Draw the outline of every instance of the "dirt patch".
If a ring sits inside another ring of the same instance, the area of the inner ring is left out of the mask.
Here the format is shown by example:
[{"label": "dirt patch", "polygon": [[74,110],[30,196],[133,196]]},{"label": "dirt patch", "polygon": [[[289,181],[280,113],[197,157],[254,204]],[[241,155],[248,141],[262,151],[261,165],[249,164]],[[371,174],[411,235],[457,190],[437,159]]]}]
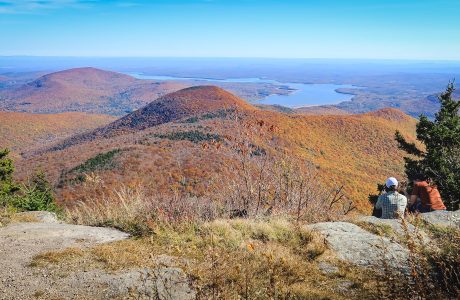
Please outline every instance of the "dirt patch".
[{"label": "dirt patch", "polygon": [[98,244],[122,240],[128,238],[127,234],[113,229],[53,223],[17,223],[0,228],[0,283],[1,299],[104,299],[121,297],[122,293],[126,296],[127,288],[120,284],[127,276],[133,279],[129,282],[138,282],[139,272],[134,272],[119,274],[110,274],[102,270],[94,270],[90,272],[81,271],[69,274],[65,274],[31,265],[34,256],[50,251],[63,250],[70,247],[75,250],[69,252],[69,255],[78,255],[78,250]]}]

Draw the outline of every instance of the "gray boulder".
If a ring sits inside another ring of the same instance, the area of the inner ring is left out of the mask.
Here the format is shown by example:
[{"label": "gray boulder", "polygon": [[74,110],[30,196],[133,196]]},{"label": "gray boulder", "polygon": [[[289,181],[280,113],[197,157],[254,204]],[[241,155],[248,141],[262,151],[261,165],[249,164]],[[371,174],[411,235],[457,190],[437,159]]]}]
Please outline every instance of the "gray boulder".
[{"label": "gray boulder", "polygon": [[104,292],[104,299],[121,298],[125,299],[128,294],[137,299],[181,300],[191,300],[196,298],[196,293],[191,287],[188,278],[182,269],[177,267],[164,267],[152,270],[146,269],[136,269],[114,273],[102,273],[98,270],[90,272],[89,277],[87,272],[75,274],[73,281],[77,281],[80,285],[86,283],[89,279],[93,280],[97,280],[98,284],[107,286]]},{"label": "gray boulder", "polygon": [[181,267],[191,264],[189,260],[182,258],[166,255],[160,255],[154,258],[156,266],[153,272],[153,275],[155,279],[155,288],[157,297],[162,300],[190,300],[195,299],[196,295],[195,290],[190,285],[189,279]]},{"label": "gray boulder", "polygon": [[427,213],[422,213],[418,216],[422,219],[427,223],[431,225],[449,227],[455,227],[459,229],[460,229],[460,210],[456,210],[458,211],[435,211]]},{"label": "gray boulder", "polygon": [[372,216],[363,216],[358,219],[358,225],[364,224],[364,229],[373,229],[370,233],[379,233],[379,235],[383,235],[389,237],[395,237],[400,239],[405,240],[407,236],[414,238],[415,241],[421,241],[422,244],[428,244],[430,240],[429,236],[424,232],[419,229],[407,221],[403,225],[403,221],[400,219],[382,219]]},{"label": "gray boulder", "polygon": [[385,264],[390,268],[401,271],[405,273],[409,273],[409,267],[408,263],[409,255],[409,250],[405,247],[385,237],[378,236],[367,231],[354,224],[345,222],[324,222],[306,226],[308,229],[317,231],[323,235],[330,249],[335,252],[338,258],[361,267],[370,267],[377,268],[381,270],[385,270]]},{"label": "gray boulder", "polygon": [[169,267],[167,268],[162,268],[155,270],[156,276],[156,288],[157,294],[159,299],[164,300],[190,300],[195,299],[196,295],[194,290],[190,286],[189,280],[184,272],[181,268],[175,267]]},{"label": "gray boulder", "polygon": [[[372,216],[363,216],[358,219],[358,222],[361,222],[370,224],[375,225],[376,229],[381,229],[385,233],[389,233],[388,231],[395,233],[399,235],[406,235],[406,230],[403,225],[401,220],[397,219],[382,219]],[[412,224],[406,222],[407,233],[411,234],[415,233],[416,229]]]}]

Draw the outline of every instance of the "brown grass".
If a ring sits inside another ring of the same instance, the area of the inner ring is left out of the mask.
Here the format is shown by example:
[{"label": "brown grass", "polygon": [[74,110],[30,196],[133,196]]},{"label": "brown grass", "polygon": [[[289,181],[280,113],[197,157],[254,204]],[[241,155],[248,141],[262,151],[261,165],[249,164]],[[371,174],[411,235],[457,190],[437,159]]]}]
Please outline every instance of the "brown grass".
[{"label": "brown grass", "polygon": [[[176,263],[185,270],[198,293],[198,299],[343,299],[363,297],[370,298],[373,292],[371,287],[375,285],[374,276],[367,271],[362,271],[337,261],[329,256],[323,254],[326,249],[323,238],[285,219],[270,219],[248,220],[238,219],[226,220],[221,219],[210,222],[182,224],[182,228],[173,228],[169,226],[160,226],[152,236],[101,245],[85,250],[70,250],[48,253],[34,257],[33,265],[60,268],[62,272],[102,268],[113,271],[141,268],[153,269],[158,266],[158,256],[165,255],[183,258]],[[322,273],[318,266],[318,262],[325,259],[339,266],[339,272],[328,274]]]},{"label": "brown grass", "polygon": [[[402,219],[403,228],[405,232],[404,237],[400,242],[403,242],[409,250],[409,258],[410,274],[403,274],[399,273],[394,270],[388,270],[381,278],[380,292],[384,297],[394,299],[458,299],[460,295],[460,231],[455,228],[440,227],[425,224],[417,218],[409,218],[416,227],[415,234],[409,232],[406,219]],[[425,243],[425,238],[420,230],[421,226],[431,239],[431,243]]]}]

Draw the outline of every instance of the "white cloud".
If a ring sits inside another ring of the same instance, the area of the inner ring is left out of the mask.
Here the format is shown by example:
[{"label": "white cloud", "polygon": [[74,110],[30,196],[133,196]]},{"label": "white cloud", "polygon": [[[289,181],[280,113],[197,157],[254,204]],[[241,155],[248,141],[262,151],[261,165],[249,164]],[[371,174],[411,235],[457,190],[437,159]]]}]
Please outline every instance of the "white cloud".
[{"label": "white cloud", "polygon": [[98,0],[0,0],[0,14],[11,14],[30,13],[47,10],[52,10],[69,7],[74,8],[81,8],[88,7],[96,3]]},{"label": "white cloud", "polygon": [[[40,13],[52,10],[56,10],[64,8],[73,8],[77,9],[90,8],[100,5],[110,5],[121,8],[130,8],[145,5],[154,5],[156,4],[161,5],[173,3],[176,5],[185,5],[190,3],[178,4],[170,0],[151,0],[147,1],[143,0],[71,0],[0,0],[0,14],[23,14]],[[189,0],[191,4],[212,4],[223,0]],[[251,0],[242,0],[245,1],[253,1]]]}]

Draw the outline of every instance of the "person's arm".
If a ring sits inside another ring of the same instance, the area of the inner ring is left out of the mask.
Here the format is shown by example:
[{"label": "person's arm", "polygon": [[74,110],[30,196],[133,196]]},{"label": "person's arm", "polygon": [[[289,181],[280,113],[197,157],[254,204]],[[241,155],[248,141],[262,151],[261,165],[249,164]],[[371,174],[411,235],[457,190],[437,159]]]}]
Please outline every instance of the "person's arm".
[{"label": "person's arm", "polygon": [[401,194],[400,193],[401,198],[398,207],[399,205],[398,210],[395,217],[400,218],[404,218],[405,215],[408,202],[408,198]]},{"label": "person's arm", "polygon": [[405,212],[407,207],[408,207],[408,201],[407,197],[403,196],[402,202],[401,205],[402,211]]}]

